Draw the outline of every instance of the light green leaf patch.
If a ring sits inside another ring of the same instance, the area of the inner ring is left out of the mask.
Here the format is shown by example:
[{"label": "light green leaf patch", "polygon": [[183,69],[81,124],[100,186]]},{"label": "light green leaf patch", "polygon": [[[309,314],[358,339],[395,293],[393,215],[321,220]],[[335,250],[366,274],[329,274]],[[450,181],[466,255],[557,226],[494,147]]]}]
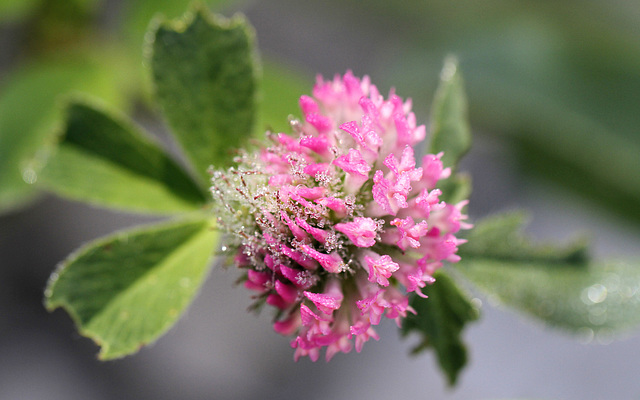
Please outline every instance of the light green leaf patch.
[{"label": "light green leaf patch", "polygon": [[618,332],[630,330],[640,325],[640,268],[623,262],[593,263],[583,267],[569,266],[561,264],[533,262],[516,264],[506,261],[482,259],[478,260],[471,259],[460,263],[458,270],[467,278],[492,297],[496,298],[506,305],[538,318],[548,324],[583,336],[589,339],[595,336],[603,340],[607,340]]},{"label": "light green leaf patch", "polygon": [[471,135],[467,112],[467,101],[462,78],[457,62],[454,57],[448,57],[440,74],[440,82],[432,104],[430,132],[432,134],[428,153],[436,154],[443,152],[442,161],[445,168],[451,168],[452,172],[450,177],[439,182],[438,187],[442,192],[440,200],[455,204],[468,198],[471,192],[471,178],[465,174],[456,173],[458,163],[462,157],[469,149],[471,145]]},{"label": "light green leaf patch", "polygon": [[288,117],[300,118],[301,114],[298,101],[301,95],[308,92],[312,89],[308,84],[309,80],[304,79],[304,75],[300,71],[281,63],[272,60],[264,61],[263,70],[263,76],[261,82],[260,95],[261,93],[258,123],[256,125],[256,137],[259,139],[264,139],[266,131],[290,133],[291,131]]},{"label": "light green leaf patch", "polygon": [[432,120],[431,129],[432,135],[429,152],[436,154],[440,152],[444,152],[442,159],[444,166],[455,169],[459,160],[468,150],[471,144],[471,136],[467,113],[467,102],[462,78],[458,68],[457,62],[454,58],[448,57],[441,72],[440,83],[432,107]]},{"label": "light green leaf patch", "polygon": [[45,294],[46,305],[49,311],[62,306],[72,317],[82,334],[93,339],[101,348],[99,357],[104,360],[118,358],[136,352],[142,346],[154,341],[172,326],[190,303],[204,280],[217,240],[217,233],[213,231],[209,220],[198,219],[151,226],[136,230],[125,231],[91,242],[68,257],[52,276]]},{"label": "light green leaf patch", "polygon": [[448,380],[449,384],[453,386],[456,382],[460,372],[467,362],[467,352],[466,347],[461,338],[462,331],[466,324],[477,319],[479,315],[478,311],[472,304],[466,295],[444,271],[439,271],[434,274],[436,282],[423,290],[429,297],[425,299],[416,295],[412,297],[410,305],[416,310],[417,315],[409,314],[404,321],[402,328],[403,335],[407,335],[413,332],[420,334],[420,342],[413,352],[417,353],[430,347],[434,348],[439,363]]},{"label": "light green leaf patch", "polygon": [[40,174],[43,184],[63,196],[96,204],[126,210],[161,213],[187,211],[201,208],[206,202],[206,196],[182,168],[172,161],[160,146],[143,134],[128,121],[87,102],[76,100],[68,105],[66,112],[66,123],[54,154]]},{"label": "light green leaf patch", "polygon": [[187,13],[184,18],[158,26],[148,49],[157,101],[162,107],[164,114],[187,157],[192,162],[196,174],[201,177],[203,186],[208,186],[209,176],[207,172],[209,166],[226,166],[234,156],[233,150],[242,146],[244,142],[253,132],[256,115],[258,62],[254,47],[253,31],[244,18],[238,16],[229,20],[214,16],[202,8],[192,13]]},{"label": "light green leaf patch", "polygon": [[34,196],[36,191],[33,185],[37,178],[32,161],[45,139],[51,132],[52,126],[61,120],[61,111],[54,100],[61,94],[77,89],[100,97],[110,104],[123,104],[123,99],[120,80],[116,78],[118,70],[106,64],[98,55],[81,53],[69,53],[55,59],[44,59],[39,62],[12,73],[0,88],[0,211],[22,206]]},{"label": "light green leaf patch", "polygon": [[0,3],[0,22],[4,22],[9,21],[14,22],[19,20],[29,15],[38,7],[41,2],[40,0],[2,0]]},{"label": "light green leaf patch", "polygon": [[469,237],[469,242],[461,246],[459,253],[463,258],[456,266],[457,271],[493,298],[500,300],[504,304],[533,316],[552,326],[589,336],[607,337],[616,332],[630,329],[640,324],[640,269],[628,263],[611,261],[599,263],[588,260],[583,242],[563,247],[551,245],[535,245],[521,233],[523,218],[520,213],[491,218],[478,224]]}]

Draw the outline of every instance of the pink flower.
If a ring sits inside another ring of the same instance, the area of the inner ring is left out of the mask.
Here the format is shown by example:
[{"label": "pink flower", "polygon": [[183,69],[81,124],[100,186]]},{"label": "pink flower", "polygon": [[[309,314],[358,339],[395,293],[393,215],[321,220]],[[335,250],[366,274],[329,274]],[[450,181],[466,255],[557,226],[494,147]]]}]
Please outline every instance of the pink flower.
[{"label": "pink flower", "polygon": [[331,80],[318,79],[311,96],[301,96],[299,104],[304,118],[291,124],[294,135],[268,134],[269,143],[255,153],[240,153],[235,168],[213,172],[211,190],[216,202],[214,208],[219,227],[227,232],[227,247],[235,265],[246,273],[244,285],[255,293],[256,302],[269,304],[278,310],[273,327],[279,334],[295,336],[290,344],[295,350],[294,359],[306,356],[316,361],[324,348],[327,361],[340,352],[360,351],[369,338],[380,339],[373,328],[385,317],[399,322],[414,311],[409,305],[408,293],[427,297],[429,284],[434,284],[433,274],[443,263],[458,261],[457,249],[464,241],[454,237],[458,231],[470,227],[463,212],[466,202],[451,205],[440,201],[441,190],[436,187],[439,181],[448,177],[451,170],[442,165],[441,154],[424,156],[417,167],[413,147],[426,137],[425,125],[417,125],[409,100],[404,101],[392,90],[385,99],[367,77],[360,79],[348,72]]},{"label": "pink flower", "polygon": [[375,220],[370,218],[356,217],[353,221],[344,223],[339,223],[334,226],[336,230],[345,234],[350,240],[354,244],[359,247],[371,247],[376,243],[375,239],[378,231],[378,225]]},{"label": "pink flower", "polygon": [[380,285],[385,287],[389,285],[388,277],[389,279],[393,273],[399,269],[399,265],[395,262],[392,259],[389,255],[378,256],[377,258],[373,258],[367,255],[363,258],[369,270],[369,275],[368,280],[371,282],[376,282]]},{"label": "pink flower", "polygon": [[420,239],[428,233],[428,226],[427,221],[423,220],[418,224],[416,224],[411,216],[409,216],[404,219],[396,218],[392,220],[390,224],[397,227],[397,232],[399,237],[396,243],[400,249],[405,250],[409,247],[416,248],[420,247]]}]

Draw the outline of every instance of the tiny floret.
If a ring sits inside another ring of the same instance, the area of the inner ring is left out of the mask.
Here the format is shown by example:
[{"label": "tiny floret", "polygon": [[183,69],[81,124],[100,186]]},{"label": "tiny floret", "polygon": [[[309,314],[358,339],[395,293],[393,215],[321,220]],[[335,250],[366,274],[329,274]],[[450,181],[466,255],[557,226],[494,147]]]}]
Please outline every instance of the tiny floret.
[{"label": "tiny floret", "polygon": [[226,232],[225,251],[236,266],[244,272],[244,286],[254,293],[255,307],[267,304],[275,308],[274,331],[292,338],[293,358],[308,357],[315,362],[323,349],[326,360],[341,352],[360,351],[369,338],[380,339],[374,328],[385,317],[399,323],[413,310],[409,305],[409,293],[428,297],[428,285],[434,284],[433,273],[446,262],[458,262],[457,249],[464,241],[456,237],[457,231],[471,227],[462,211],[468,202],[449,204],[440,200],[442,193],[437,184],[452,172],[441,163],[442,154],[429,154],[416,161],[413,147],[426,137],[425,125],[417,125],[409,100],[404,100],[392,91],[386,99],[366,76],[361,79],[349,72],[328,81],[319,76],[311,96],[301,96],[299,103],[303,118],[291,121],[291,134],[267,132],[267,144],[253,152],[240,152],[235,166],[225,171],[213,171],[211,189],[218,226]]}]

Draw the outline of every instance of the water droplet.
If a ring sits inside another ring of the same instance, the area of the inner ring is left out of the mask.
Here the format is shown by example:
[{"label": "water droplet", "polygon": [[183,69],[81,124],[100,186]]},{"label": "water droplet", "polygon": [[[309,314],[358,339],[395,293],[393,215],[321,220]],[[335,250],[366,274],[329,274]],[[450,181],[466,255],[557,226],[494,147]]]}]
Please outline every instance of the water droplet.
[{"label": "water droplet", "polygon": [[592,342],[594,338],[595,335],[593,329],[587,327],[583,327],[583,328],[578,329],[577,333],[578,337],[578,341],[582,344],[588,344]]},{"label": "water droplet", "polygon": [[37,174],[34,169],[30,168],[27,168],[23,171],[22,176],[23,180],[28,184],[32,184],[36,183],[38,177]]},{"label": "water droplet", "polygon": [[604,285],[600,284],[595,284],[588,288],[587,289],[587,297],[591,302],[596,304],[602,302],[606,299],[607,295],[607,289]]},{"label": "water droplet", "polygon": [[450,81],[448,80],[452,79],[455,74],[457,69],[457,66],[454,58],[450,60],[447,60],[441,72],[441,80],[446,81]]},{"label": "water droplet", "polygon": [[471,304],[474,309],[479,310],[482,308],[483,303],[481,299],[477,298],[473,298],[471,301]]}]

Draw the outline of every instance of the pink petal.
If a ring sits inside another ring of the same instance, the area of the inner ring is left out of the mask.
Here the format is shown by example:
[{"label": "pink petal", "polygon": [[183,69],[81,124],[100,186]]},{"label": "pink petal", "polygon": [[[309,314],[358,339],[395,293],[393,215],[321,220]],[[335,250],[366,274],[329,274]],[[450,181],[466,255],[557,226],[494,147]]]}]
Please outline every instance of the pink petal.
[{"label": "pink petal", "polygon": [[370,247],[374,245],[377,234],[378,226],[375,220],[370,218],[358,217],[351,222],[343,223],[339,223],[334,226],[336,230],[343,233],[358,247]]},{"label": "pink petal", "polygon": [[372,282],[377,283],[383,286],[388,286],[389,284],[388,278],[396,271],[399,269],[399,265],[393,261],[389,255],[383,255],[376,259],[365,255],[364,259],[369,269],[369,281]]}]

